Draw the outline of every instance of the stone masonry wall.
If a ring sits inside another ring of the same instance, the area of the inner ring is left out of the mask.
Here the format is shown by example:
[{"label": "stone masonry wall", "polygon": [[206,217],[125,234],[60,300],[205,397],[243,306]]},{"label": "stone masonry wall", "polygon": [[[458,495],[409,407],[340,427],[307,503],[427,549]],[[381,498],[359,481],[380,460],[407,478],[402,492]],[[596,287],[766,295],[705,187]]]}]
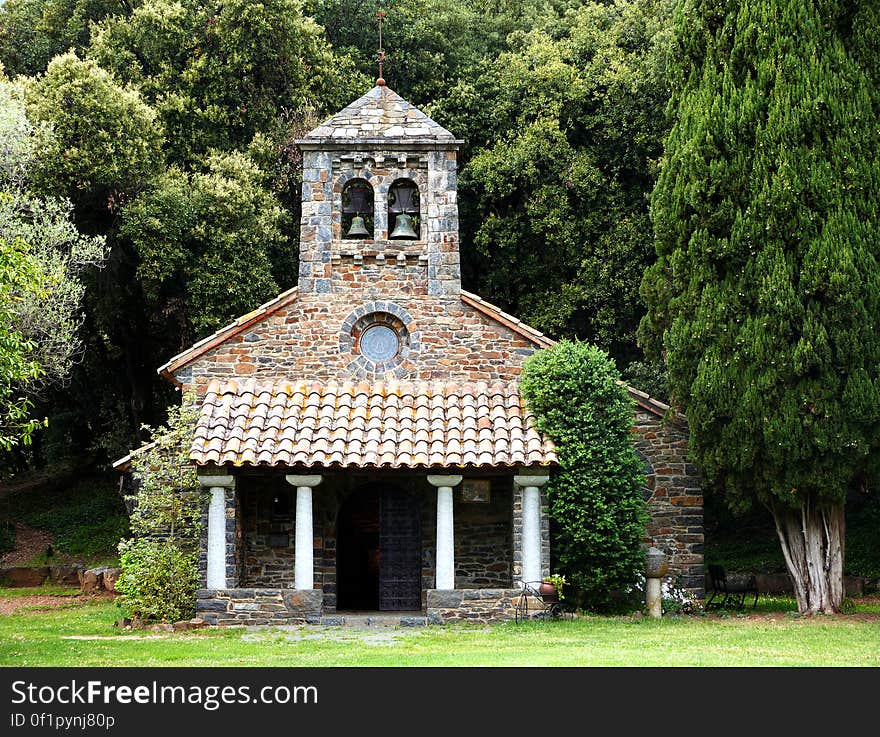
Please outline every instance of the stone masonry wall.
[{"label": "stone masonry wall", "polygon": [[663,420],[653,413],[640,409],[635,414],[636,449],[646,463],[647,487],[646,494],[649,517],[647,542],[663,551],[669,558],[669,578],[699,598],[705,596],[703,555],[704,554],[703,505],[700,476],[696,468],[687,459],[688,435],[685,428]]},{"label": "stone masonry wall", "polygon": [[492,483],[489,503],[462,502],[461,485],[454,489],[454,528],[455,584],[456,588],[507,588],[511,586],[512,551],[510,479],[506,478]]},{"label": "stone masonry wall", "polygon": [[[533,344],[457,299],[422,298],[369,300],[355,291],[300,298],[239,335],[234,336],[196,359],[176,375],[186,391],[193,389],[201,396],[210,380],[216,378],[221,380],[253,378],[267,380],[307,378],[318,381],[372,379],[504,381],[518,380],[524,360],[536,350]],[[346,341],[353,319],[366,304],[378,307],[380,312],[405,313],[412,319],[406,327],[410,336],[418,334],[419,339],[411,344],[400,371],[364,375],[357,362],[358,354],[350,338]]]},{"label": "stone masonry wall", "polygon": [[196,594],[196,613],[209,624],[218,626],[284,624],[284,625],[314,623],[319,622],[322,612],[322,595],[319,589],[300,591],[273,589],[231,588],[222,590],[200,589]]},{"label": "stone masonry wall", "polygon": [[[415,256],[423,256],[423,272],[429,294],[456,296],[460,290],[460,268],[459,264],[456,153],[454,144],[438,145],[410,142],[380,150],[370,148],[353,150],[314,150],[306,148],[303,153],[302,215],[300,229],[300,256],[299,285],[302,293],[324,294],[341,285],[333,259],[346,250],[406,252]],[[420,231],[418,241],[388,241],[388,194],[393,182],[405,178],[418,186],[420,203]],[[374,212],[374,238],[356,241],[344,239],[341,227],[342,190],[354,177],[367,181],[373,188]]]},{"label": "stone masonry wall", "polygon": [[[498,589],[428,590],[427,595],[427,603],[426,612],[429,624],[444,624],[450,622],[464,622],[478,624],[487,624],[515,619],[517,604],[521,595],[520,589]],[[533,597],[528,597],[528,611],[531,616],[543,611],[543,604]]]}]

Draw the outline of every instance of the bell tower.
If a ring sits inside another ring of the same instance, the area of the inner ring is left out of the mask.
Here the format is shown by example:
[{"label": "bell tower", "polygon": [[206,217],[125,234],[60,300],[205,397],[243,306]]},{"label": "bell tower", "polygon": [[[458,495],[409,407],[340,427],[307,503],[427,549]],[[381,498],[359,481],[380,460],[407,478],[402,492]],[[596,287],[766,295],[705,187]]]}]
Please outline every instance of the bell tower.
[{"label": "bell tower", "polygon": [[427,295],[458,298],[460,291],[456,157],[461,141],[387,87],[381,77],[374,88],[296,142],[303,154],[302,208],[299,266],[299,295],[347,293],[359,289],[374,297]]}]

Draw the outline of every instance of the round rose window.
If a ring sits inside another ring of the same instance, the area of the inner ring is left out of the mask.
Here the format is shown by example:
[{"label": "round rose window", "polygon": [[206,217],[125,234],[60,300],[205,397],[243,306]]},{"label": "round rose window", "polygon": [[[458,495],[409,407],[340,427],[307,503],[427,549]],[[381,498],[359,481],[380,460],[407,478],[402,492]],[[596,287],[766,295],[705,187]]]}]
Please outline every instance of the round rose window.
[{"label": "round rose window", "polygon": [[379,324],[368,327],[360,337],[359,345],[361,354],[375,363],[383,363],[392,359],[398,354],[400,347],[400,341],[397,332],[389,326]]}]

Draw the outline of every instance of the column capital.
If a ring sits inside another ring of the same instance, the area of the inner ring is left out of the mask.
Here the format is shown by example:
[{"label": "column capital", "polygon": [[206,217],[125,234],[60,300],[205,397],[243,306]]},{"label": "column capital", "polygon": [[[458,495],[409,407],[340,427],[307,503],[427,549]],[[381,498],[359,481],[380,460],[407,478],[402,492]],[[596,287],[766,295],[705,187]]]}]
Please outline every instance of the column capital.
[{"label": "column capital", "polygon": [[427,478],[428,483],[436,487],[447,487],[451,488],[456,486],[462,482],[462,476],[458,475],[429,475]]},{"label": "column capital", "polygon": [[542,471],[530,473],[524,468],[520,473],[514,476],[513,480],[516,485],[522,487],[540,487],[546,484],[550,480],[550,475],[546,471]]},{"label": "column capital", "polygon": [[200,471],[198,474],[198,481],[201,486],[207,488],[234,488],[236,480],[235,476],[228,474],[213,474]]},{"label": "column capital", "polygon": [[322,475],[286,475],[285,478],[288,483],[298,488],[301,487],[306,487],[313,488],[319,485],[322,481]]}]

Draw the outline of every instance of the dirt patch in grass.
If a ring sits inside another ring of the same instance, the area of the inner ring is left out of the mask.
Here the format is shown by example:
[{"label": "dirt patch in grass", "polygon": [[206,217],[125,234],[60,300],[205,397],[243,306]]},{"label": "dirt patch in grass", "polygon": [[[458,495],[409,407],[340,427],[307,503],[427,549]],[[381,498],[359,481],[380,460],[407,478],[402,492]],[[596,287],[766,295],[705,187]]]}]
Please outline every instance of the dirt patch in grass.
[{"label": "dirt patch in grass", "polygon": [[17,521],[14,525],[15,529],[14,546],[10,551],[3,556],[2,564],[6,566],[27,564],[39,555],[46,553],[53,540],[52,534],[44,530],[38,530]]},{"label": "dirt patch in grass", "polygon": [[0,615],[19,613],[39,613],[56,609],[98,601],[103,599],[112,600],[116,597],[113,593],[107,592],[100,594],[86,594],[74,596],[40,595],[39,594],[6,598],[0,598]]}]

